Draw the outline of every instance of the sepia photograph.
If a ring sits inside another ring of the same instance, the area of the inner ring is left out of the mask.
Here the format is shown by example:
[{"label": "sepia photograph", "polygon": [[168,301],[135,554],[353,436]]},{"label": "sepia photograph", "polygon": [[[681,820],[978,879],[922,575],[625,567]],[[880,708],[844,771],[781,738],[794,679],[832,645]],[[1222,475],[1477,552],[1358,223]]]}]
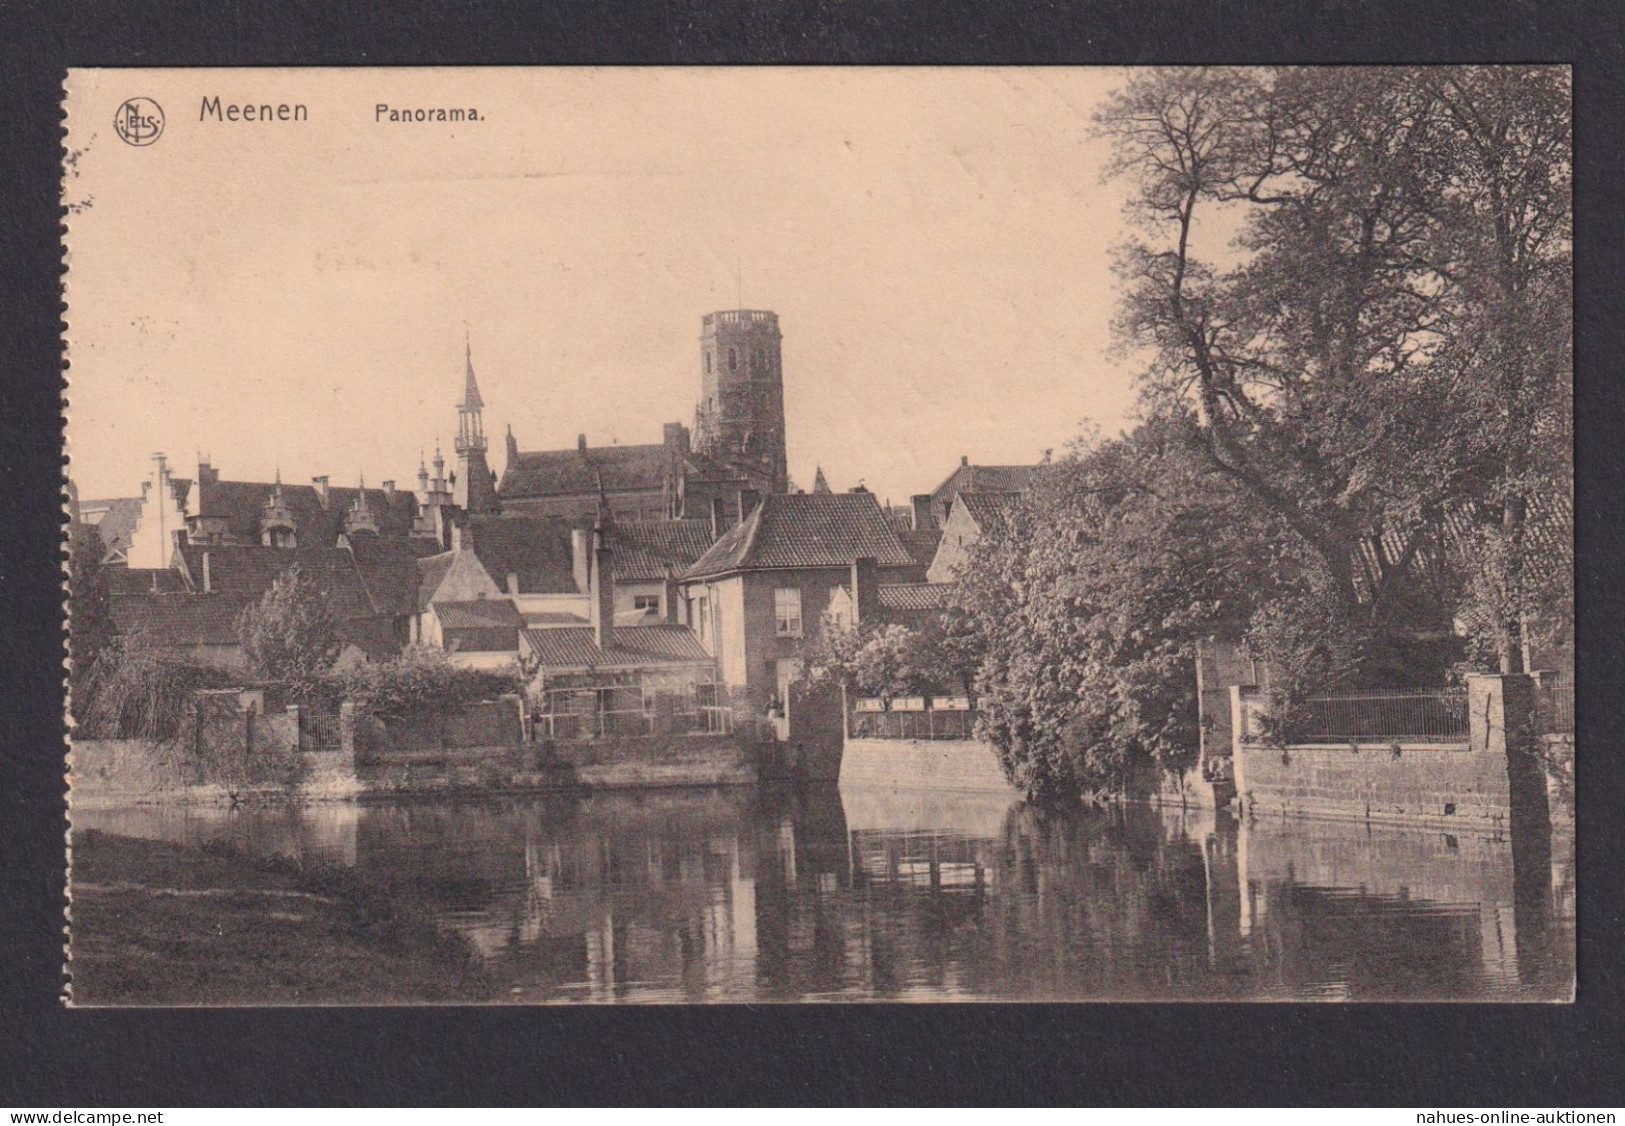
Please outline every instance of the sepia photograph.
[{"label": "sepia photograph", "polygon": [[931,1002],[1573,1002],[1576,993],[1572,113],[1568,66],[71,69],[63,106],[67,880],[65,1003],[73,1008]]}]

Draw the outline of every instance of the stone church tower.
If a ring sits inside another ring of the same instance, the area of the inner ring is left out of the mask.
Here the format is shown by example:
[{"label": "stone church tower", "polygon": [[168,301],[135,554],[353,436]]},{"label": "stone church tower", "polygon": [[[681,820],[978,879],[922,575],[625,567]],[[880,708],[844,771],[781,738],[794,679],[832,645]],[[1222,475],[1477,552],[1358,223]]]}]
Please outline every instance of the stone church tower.
[{"label": "stone church tower", "polygon": [[454,446],[459,461],[454,491],[454,503],[465,512],[477,514],[497,513],[500,509],[494,476],[487,462],[488,441],[483,430],[483,402],[477,384],[471,358],[471,344],[465,344],[466,366],[465,396],[459,407],[459,430]]},{"label": "stone church tower", "polygon": [[757,483],[764,492],[781,493],[788,491],[788,479],[780,331],[777,313],[757,310],[727,310],[704,315],[702,326],[702,397],[696,412],[694,449]]}]

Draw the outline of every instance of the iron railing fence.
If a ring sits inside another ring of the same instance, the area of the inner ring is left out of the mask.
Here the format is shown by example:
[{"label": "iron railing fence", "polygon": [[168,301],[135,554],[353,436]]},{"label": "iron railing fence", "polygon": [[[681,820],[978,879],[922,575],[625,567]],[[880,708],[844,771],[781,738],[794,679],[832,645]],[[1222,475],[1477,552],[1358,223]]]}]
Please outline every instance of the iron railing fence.
[{"label": "iron railing fence", "polygon": [[1535,714],[1537,734],[1573,734],[1575,730],[1574,699],[1574,685],[1572,679],[1564,675],[1542,676],[1535,693]]},{"label": "iron railing fence", "polygon": [[852,711],[848,718],[848,736],[855,739],[894,740],[962,740],[974,738],[977,712],[965,710],[925,710],[921,711]]},{"label": "iron railing fence", "polygon": [[298,725],[300,749],[306,752],[337,752],[343,747],[339,713],[315,710],[301,706],[298,711]]},{"label": "iron railing fence", "polygon": [[633,685],[549,689],[540,694],[540,709],[532,714],[533,738],[555,741],[570,742],[662,735],[729,735],[735,731],[735,717],[724,686],[698,683],[683,690],[669,690]]},{"label": "iron railing fence", "polygon": [[1417,690],[1368,690],[1311,697],[1300,700],[1291,725],[1292,741],[1308,743],[1389,742],[1416,742],[1465,743],[1468,739],[1467,695],[1464,689]]}]

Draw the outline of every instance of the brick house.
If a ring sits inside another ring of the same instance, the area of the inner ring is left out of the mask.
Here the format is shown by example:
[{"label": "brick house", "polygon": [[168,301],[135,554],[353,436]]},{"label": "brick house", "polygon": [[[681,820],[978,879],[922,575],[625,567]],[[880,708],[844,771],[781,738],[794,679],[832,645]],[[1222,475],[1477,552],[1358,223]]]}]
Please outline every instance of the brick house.
[{"label": "brick house", "polygon": [[862,602],[872,573],[874,586],[913,578],[915,562],[898,538],[889,516],[870,492],[769,495],[747,518],[717,541],[681,578],[685,615],[705,649],[716,658],[720,677],[735,696],[760,713],[788,698],[788,687],[800,678],[806,645],[817,638],[823,616],[834,601],[851,601],[855,572]]}]

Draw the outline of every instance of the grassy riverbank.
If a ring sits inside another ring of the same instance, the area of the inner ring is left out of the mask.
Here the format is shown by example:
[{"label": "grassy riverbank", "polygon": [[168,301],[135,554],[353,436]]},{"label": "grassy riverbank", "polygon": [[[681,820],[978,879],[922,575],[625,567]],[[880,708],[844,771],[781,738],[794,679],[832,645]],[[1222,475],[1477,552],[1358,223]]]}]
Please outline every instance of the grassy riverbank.
[{"label": "grassy riverbank", "polygon": [[443,933],[424,910],[362,883],[350,869],[332,865],[301,865],[285,858],[251,856],[220,845],[199,849],[90,831],[75,834],[72,879],[72,972],[75,1005],[197,1005],[470,1002],[492,999],[492,987],[463,938]]}]

